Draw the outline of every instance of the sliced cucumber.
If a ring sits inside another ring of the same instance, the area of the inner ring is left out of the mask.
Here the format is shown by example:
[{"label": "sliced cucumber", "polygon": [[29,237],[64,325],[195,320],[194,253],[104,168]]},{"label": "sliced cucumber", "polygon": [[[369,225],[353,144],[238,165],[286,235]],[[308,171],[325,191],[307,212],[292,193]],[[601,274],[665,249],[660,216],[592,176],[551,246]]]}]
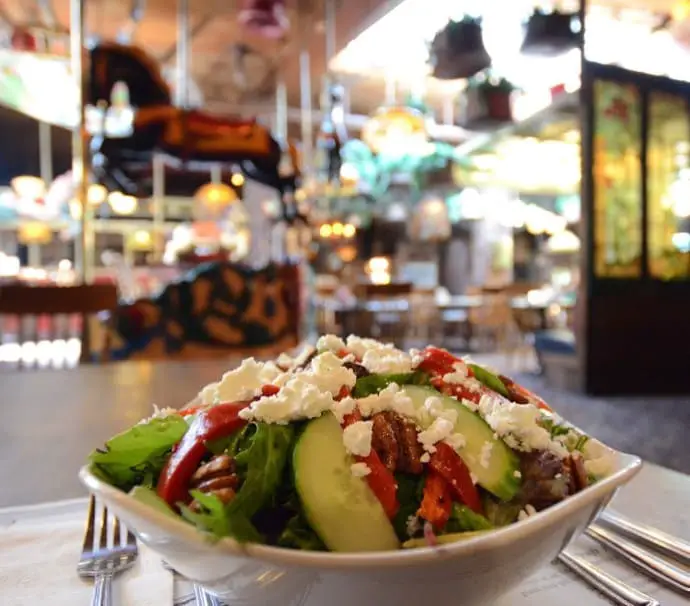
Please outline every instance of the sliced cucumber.
[{"label": "sliced cucumber", "polygon": [[346,552],[385,551],[399,549],[400,545],[393,527],[379,502],[363,478],[352,476],[351,465],[354,461],[347,453],[343,444],[342,430],[333,414],[327,413],[307,425],[295,446],[293,457],[293,465],[296,489],[308,521],[330,551]]},{"label": "sliced cucumber", "polygon": [[[439,544],[448,544],[476,537],[491,531],[484,530],[480,531],[473,531],[457,533],[453,533],[437,536],[435,541]],[[402,547],[405,549],[429,547],[429,544],[425,538],[413,538],[403,543]]]},{"label": "sliced cucumber", "polygon": [[505,397],[508,398],[510,397],[507,389],[505,385],[497,375],[485,368],[475,364],[469,364],[469,366],[472,370],[476,379],[488,388]]},{"label": "sliced cucumber", "polygon": [[[445,409],[454,409],[458,413],[455,431],[462,434],[465,439],[465,446],[457,451],[481,486],[499,498],[506,501],[512,499],[520,487],[518,458],[503,441],[495,437],[493,431],[480,416],[455,399],[441,394],[430,388],[411,386],[405,386],[403,390],[410,398],[416,409],[422,408],[427,398],[434,396],[440,398]],[[486,442],[492,445],[488,454],[483,454]]]}]

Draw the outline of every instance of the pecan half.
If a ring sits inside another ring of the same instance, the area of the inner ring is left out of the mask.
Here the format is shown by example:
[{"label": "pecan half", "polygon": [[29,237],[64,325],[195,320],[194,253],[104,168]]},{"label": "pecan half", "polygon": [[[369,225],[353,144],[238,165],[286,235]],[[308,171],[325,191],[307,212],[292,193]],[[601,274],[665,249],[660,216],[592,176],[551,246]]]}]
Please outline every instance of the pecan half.
[{"label": "pecan half", "polygon": [[[239,478],[235,472],[235,462],[231,457],[225,454],[221,454],[213,457],[210,461],[200,466],[193,475],[189,487],[197,489],[204,493],[213,494],[217,497],[224,503],[229,503],[234,497],[240,482]],[[198,511],[200,508],[199,502],[195,501],[191,505],[192,510]]]},{"label": "pecan half", "polygon": [[372,418],[373,422],[372,435],[372,446],[379,456],[386,467],[392,472],[398,471],[407,473],[418,474],[422,473],[423,467],[421,460],[423,449],[418,441],[417,430],[414,424],[396,413],[387,411],[375,414]]},{"label": "pecan half", "polygon": [[365,377],[371,374],[366,367],[358,363],[354,362],[344,362],[343,366],[353,371],[357,379]]},{"label": "pecan half", "polygon": [[381,412],[372,416],[372,446],[385,466],[392,472],[396,471],[398,462],[399,452],[398,442],[394,425],[393,424],[393,413],[387,412]]}]

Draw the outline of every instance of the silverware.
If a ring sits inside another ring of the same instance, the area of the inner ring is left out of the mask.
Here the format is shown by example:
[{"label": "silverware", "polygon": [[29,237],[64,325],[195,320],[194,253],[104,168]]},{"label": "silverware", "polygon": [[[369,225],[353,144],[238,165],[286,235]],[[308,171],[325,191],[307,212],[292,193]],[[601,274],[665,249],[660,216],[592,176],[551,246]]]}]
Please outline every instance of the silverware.
[{"label": "silverware", "polygon": [[[220,601],[214,596],[209,593],[200,585],[191,581],[197,606],[221,606]],[[178,575],[177,571],[173,568],[164,560],[162,562],[163,567],[173,573],[174,575]]]},{"label": "silverware", "polygon": [[633,521],[612,510],[606,509],[596,518],[599,523],[639,541],[658,551],[662,554],[686,566],[690,566],[690,543],[670,535],[653,527]]},{"label": "silverware", "polygon": [[563,550],[558,557],[559,561],[594,588],[606,596],[619,606],[660,606],[659,602],[650,596],[634,588],[619,580],[580,557]]},{"label": "silverware", "polygon": [[112,606],[112,581],[113,577],[132,566],[138,555],[138,550],[135,537],[131,532],[122,528],[118,518],[112,515],[112,535],[109,539],[108,526],[108,512],[105,505],[102,510],[98,537],[95,536],[96,524],[96,505],[95,498],[92,494],[89,503],[86,527],[81,556],[77,568],[78,574],[83,578],[94,578],[94,591],[92,597],[92,606]]},{"label": "silverware", "polygon": [[690,573],[639,546],[628,540],[595,523],[590,525],[585,532],[585,534],[622,557],[628,563],[638,568],[645,574],[682,593],[690,594]]}]

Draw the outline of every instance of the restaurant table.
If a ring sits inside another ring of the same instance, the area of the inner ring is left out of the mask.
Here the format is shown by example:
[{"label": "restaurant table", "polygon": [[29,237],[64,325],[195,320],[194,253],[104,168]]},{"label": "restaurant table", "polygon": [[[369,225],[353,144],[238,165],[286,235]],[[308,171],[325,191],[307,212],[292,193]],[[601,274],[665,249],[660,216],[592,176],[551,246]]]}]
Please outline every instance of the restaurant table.
[{"label": "restaurant table", "polygon": [[[2,376],[0,407],[3,421],[0,431],[0,506],[25,505],[86,496],[75,475],[89,453],[113,434],[151,414],[153,402],[159,406],[181,406],[194,397],[202,386],[216,379],[239,362],[237,358],[199,362],[129,362],[65,371],[19,372]],[[0,510],[0,558],[0,596],[9,604],[50,603],[54,606],[81,603],[81,600],[26,601],[12,598],[13,592],[44,596],[42,586],[33,587],[13,575],[30,574],[31,564],[43,558],[55,563],[51,578],[64,578],[64,584],[76,583],[75,568],[85,513],[85,501]],[[653,465],[645,465],[641,473],[615,497],[612,507],[639,521],[654,525],[686,540],[690,539],[690,477]],[[545,606],[557,603],[561,606],[604,606],[607,602],[558,565],[548,565],[494,604],[498,606]],[[666,606],[680,606],[685,600],[622,565],[609,554],[583,537],[571,548],[577,553],[660,600]],[[49,539],[32,529],[60,528],[69,544]],[[306,606],[331,603],[329,596],[319,596],[318,586]],[[149,572],[152,583],[161,576],[153,554],[143,560],[155,569]],[[13,546],[32,561],[15,562],[12,557]],[[51,553],[42,553],[51,547],[63,549],[56,564]],[[189,590],[184,587],[177,592],[178,604],[184,603]],[[39,585],[44,582],[41,575],[33,575],[30,582]],[[128,601],[126,606],[139,606],[139,602]]]}]

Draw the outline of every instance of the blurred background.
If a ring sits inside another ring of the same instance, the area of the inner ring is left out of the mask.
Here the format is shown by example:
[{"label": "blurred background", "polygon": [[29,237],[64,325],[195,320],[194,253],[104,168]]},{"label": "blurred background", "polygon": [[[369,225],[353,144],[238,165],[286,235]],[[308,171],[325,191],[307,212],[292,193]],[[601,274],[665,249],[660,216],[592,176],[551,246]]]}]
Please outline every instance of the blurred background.
[{"label": "blurred background", "polygon": [[617,395],[687,393],[690,285],[690,3],[683,0],[588,1],[470,0],[177,0],[0,0],[0,364],[6,370],[66,368],[82,363],[273,354],[322,333],[367,335],[408,347],[434,343],[456,352],[484,355],[509,371],[542,373],[539,382],[564,392]]}]

